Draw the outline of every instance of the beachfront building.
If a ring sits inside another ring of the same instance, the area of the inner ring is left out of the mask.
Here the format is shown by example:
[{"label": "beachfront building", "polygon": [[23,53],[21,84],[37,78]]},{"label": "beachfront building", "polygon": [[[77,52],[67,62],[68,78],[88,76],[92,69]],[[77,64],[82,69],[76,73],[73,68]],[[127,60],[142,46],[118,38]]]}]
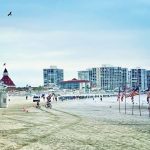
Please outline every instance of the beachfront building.
[{"label": "beachfront building", "polygon": [[89,81],[91,82],[91,86],[94,87],[99,88],[100,86],[100,68],[97,67],[88,69],[89,71]]},{"label": "beachfront building", "polygon": [[59,86],[60,82],[64,80],[64,73],[63,69],[59,69],[55,66],[49,66],[51,67],[47,69],[43,69],[43,74],[44,86],[50,86],[54,85]]},{"label": "beachfront building", "polygon": [[90,80],[89,75],[89,71],[87,70],[85,71],[78,71],[78,80],[88,80],[89,81]]},{"label": "beachfront building", "polygon": [[72,80],[62,81],[60,83],[60,88],[63,89],[80,90],[87,91],[90,89],[90,82],[87,80],[78,80],[74,78]]},{"label": "beachfront building", "polygon": [[150,70],[148,70],[147,73],[147,87],[150,88]]},{"label": "beachfront building", "polygon": [[126,88],[124,87],[129,87],[129,80],[128,76],[129,72],[127,68],[122,68],[122,89]]},{"label": "beachfront building", "polygon": [[90,81],[91,85],[91,87],[100,87],[100,68],[90,68],[85,71],[78,71],[78,79],[81,80],[86,80]]},{"label": "beachfront building", "polygon": [[12,90],[16,88],[15,84],[14,83],[10,77],[9,76],[7,69],[5,68],[4,70],[2,79],[0,80],[1,84],[3,84],[7,89]]},{"label": "beachfront building", "polygon": [[128,76],[128,69],[126,68],[116,67],[105,65],[103,65],[100,69],[100,74],[101,88],[102,90],[109,91],[118,90],[119,88],[120,86],[122,90],[123,89],[128,81],[127,82]]},{"label": "beachfront building", "polygon": [[92,68],[88,69],[85,71],[79,71],[78,74],[78,79],[80,79],[85,80],[85,79],[90,81],[91,82],[91,86],[94,87],[98,88],[98,89],[111,91],[119,88],[120,86],[123,89],[126,85],[128,81],[128,70],[127,68],[115,67],[108,65],[102,65],[102,67]]},{"label": "beachfront building", "polygon": [[136,68],[138,69],[131,69],[130,74],[130,84],[131,88],[135,88],[135,87],[139,86],[141,91],[145,91],[146,90],[148,85],[147,84],[147,71],[144,69]]}]

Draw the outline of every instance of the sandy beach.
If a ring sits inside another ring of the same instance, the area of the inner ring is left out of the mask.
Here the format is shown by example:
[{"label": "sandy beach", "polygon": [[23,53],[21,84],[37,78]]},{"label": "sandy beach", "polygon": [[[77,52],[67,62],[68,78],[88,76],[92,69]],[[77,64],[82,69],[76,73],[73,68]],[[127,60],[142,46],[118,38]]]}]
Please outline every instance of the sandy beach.
[{"label": "sandy beach", "polygon": [[116,102],[116,98],[104,98],[102,102],[98,99],[73,100],[52,102],[53,107],[52,109],[48,109],[44,107],[44,102],[41,103],[41,108],[39,109],[35,108],[35,103],[32,102],[32,97],[25,101],[25,97],[10,97],[9,107],[5,109],[0,108],[0,149],[3,150],[18,150],[16,149],[25,150],[78,150],[76,149],[85,150],[148,150],[150,143],[150,119],[148,115],[147,105],[144,98],[141,103],[142,112],[142,116],[139,116],[138,104],[135,103],[134,115],[131,114],[131,104],[132,103],[128,102],[127,107],[127,114],[124,113],[124,102],[121,103],[121,113],[119,113],[118,108],[118,103]]}]

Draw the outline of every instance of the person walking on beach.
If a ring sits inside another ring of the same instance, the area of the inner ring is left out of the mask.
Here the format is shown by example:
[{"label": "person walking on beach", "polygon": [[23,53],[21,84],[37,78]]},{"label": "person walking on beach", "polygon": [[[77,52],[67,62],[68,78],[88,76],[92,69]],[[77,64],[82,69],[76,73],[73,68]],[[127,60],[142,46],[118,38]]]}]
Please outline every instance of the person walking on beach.
[{"label": "person walking on beach", "polygon": [[52,109],[50,108],[52,108],[51,101],[51,97],[53,96],[49,95],[48,94],[47,101],[45,107],[48,108]]},{"label": "person walking on beach", "polygon": [[38,100],[37,103],[36,108],[40,108],[40,102]]},{"label": "person walking on beach", "polygon": [[55,96],[55,100],[57,103],[57,96]]},{"label": "person walking on beach", "polygon": [[42,94],[41,99],[42,97],[45,102],[45,94]]},{"label": "person walking on beach", "polygon": [[100,99],[102,102],[102,97]]}]

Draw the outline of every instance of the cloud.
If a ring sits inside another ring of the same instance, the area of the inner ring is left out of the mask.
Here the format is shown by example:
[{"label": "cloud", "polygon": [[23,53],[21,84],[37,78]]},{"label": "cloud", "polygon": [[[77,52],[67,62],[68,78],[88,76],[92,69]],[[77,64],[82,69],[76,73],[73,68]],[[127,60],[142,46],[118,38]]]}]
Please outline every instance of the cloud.
[{"label": "cloud", "polygon": [[56,65],[60,68],[63,68],[65,71],[65,79],[70,79],[77,75],[77,71],[91,67],[101,66],[101,64],[108,64],[126,66],[136,66],[140,65],[147,67],[149,63],[148,59],[149,53],[149,45],[145,41],[148,39],[150,31],[148,30],[112,30],[84,31],[63,31],[55,30],[57,31],[29,30],[25,30],[13,28],[0,28],[0,50],[1,54],[0,59],[0,63],[2,64],[6,62],[10,71],[14,77],[17,85],[31,84],[36,85],[42,84],[43,76],[42,68],[47,68],[51,65]]}]

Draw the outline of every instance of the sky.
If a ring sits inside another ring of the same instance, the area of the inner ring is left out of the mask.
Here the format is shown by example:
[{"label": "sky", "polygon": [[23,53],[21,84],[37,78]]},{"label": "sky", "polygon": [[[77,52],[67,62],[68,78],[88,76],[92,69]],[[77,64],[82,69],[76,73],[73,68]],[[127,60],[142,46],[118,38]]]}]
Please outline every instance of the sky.
[{"label": "sky", "polygon": [[[43,85],[43,69],[54,65],[64,70],[64,79],[67,80],[77,77],[77,71],[86,69],[92,67],[99,67],[103,64],[109,64],[116,66],[131,68],[142,67],[140,68],[150,69],[150,46],[149,42],[150,36],[150,0],[124,0],[126,1],[118,0],[0,0],[0,71],[2,76],[4,68],[3,64],[5,63],[10,76],[16,85],[16,87],[29,85],[34,86]],[[12,10],[12,16],[6,16]]]}]

